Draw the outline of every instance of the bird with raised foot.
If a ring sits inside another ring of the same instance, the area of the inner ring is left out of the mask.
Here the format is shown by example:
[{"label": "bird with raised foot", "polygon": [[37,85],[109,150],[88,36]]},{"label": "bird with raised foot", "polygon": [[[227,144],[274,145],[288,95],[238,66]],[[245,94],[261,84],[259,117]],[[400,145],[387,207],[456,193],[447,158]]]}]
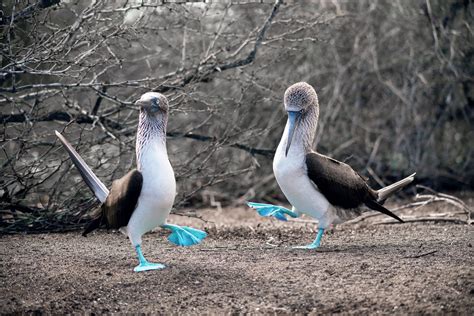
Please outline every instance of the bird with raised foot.
[{"label": "bird with raised foot", "polygon": [[308,215],[318,220],[318,230],[316,238],[311,244],[294,248],[315,249],[319,247],[325,230],[332,224],[338,224],[358,216],[365,210],[360,207],[364,205],[389,216],[403,223],[400,218],[382,205],[387,198],[413,181],[415,173],[395,183],[381,189],[375,190],[369,187],[366,180],[362,177],[347,164],[313,151],[312,146],[319,116],[319,107],[317,94],[311,85],[304,82],[299,82],[289,87],[286,91],[284,97],[284,104],[288,119],[273,161],[273,171],[280,188],[292,206],[292,210],[283,207],[270,204],[248,202],[249,206],[256,209],[261,216],[273,216],[280,220],[286,220],[286,215],[296,218],[303,213]]},{"label": "bird with raised foot", "polygon": [[179,246],[190,246],[200,243],[206,236],[205,232],[190,227],[174,225],[166,223],[167,218],[172,208],[176,193],[176,183],[173,169],[169,161],[166,146],[166,132],[169,108],[168,100],[164,95],[153,92],[143,94],[135,104],[140,107],[139,120],[136,141],[136,147],[137,169],[132,170],[123,177],[113,182],[110,192],[98,178],[70,144],[57,130],[56,134],[68,152],[73,162],[78,169],[83,179],[98,199],[103,203],[98,213],[85,228],[83,236],[103,225],[109,228],[118,229],[128,236],[136,251],[139,263],[133,270],[136,272],[166,268],[164,264],[148,262],[143,255],[141,247],[143,234],[159,226],[172,231],[167,240]]}]

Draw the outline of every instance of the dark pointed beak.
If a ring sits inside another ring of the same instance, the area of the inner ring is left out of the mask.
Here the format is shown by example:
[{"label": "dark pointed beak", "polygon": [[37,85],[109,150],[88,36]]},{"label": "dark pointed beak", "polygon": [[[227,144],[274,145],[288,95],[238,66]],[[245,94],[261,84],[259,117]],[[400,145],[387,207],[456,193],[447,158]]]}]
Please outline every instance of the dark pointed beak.
[{"label": "dark pointed beak", "polygon": [[288,111],[288,117],[289,131],[287,145],[285,153],[285,156],[287,156],[289,150],[291,145],[292,140],[294,136],[294,132],[297,124],[299,120],[301,113],[297,111]]},{"label": "dark pointed beak", "polygon": [[135,101],[135,105],[139,107],[141,109],[146,103],[139,99],[140,100]]}]

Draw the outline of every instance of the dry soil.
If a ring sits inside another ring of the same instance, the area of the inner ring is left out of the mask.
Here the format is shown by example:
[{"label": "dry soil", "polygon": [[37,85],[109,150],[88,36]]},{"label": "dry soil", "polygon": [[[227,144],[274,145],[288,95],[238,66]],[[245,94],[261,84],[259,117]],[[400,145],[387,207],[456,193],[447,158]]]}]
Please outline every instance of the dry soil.
[{"label": "dry soil", "polygon": [[200,314],[245,313],[358,313],[449,313],[474,314],[473,226],[448,223],[421,223],[357,226],[347,224],[326,233],[319,251],[294,250],[290,246],[308,243],[314,238],[315,225],[307,220],[285,223],[258,217],[250,210],[237,208],[202,213],[210,222],[174,216],[169,221],[206,229],[210,235],[201,245],[185,248],[171,246],[166,239],[166,232],[160,230],[145,235],[143,247],[145,256],[150,260],[167,264],[167,269],[136,274],[132,270],[137,263],[132,247],[126,238],[118,232],[101,230],[84,239],[79,232],[56,234],[13,235],[0,237],[0,299],[1,313],[45,312],[58,314],[92,312],[97,313],[130,312]]}]

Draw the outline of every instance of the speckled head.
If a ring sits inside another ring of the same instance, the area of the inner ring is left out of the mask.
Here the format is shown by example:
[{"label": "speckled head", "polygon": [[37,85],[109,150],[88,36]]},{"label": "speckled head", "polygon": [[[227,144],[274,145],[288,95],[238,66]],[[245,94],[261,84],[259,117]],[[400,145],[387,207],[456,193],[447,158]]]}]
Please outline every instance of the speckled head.
[{"label": "speckled head", "polygon": [[137,160],[140,171],[142,153],[143,153],[148,144],[155,142],[165,145],[166,143],[166,131],[168,119],[169,106],[167,98],[162,94],[155,92],[147,92],[141,96],[141,98],[134,103],[140,107],[140,111],[136,143]]},{"label": "speckled head", "polygon": [[305,82],[299,82],[292,85],[285,91],[284,98],[285,111],[299,112],[301,111],[303,112],[310,107],[318,106],[318,98],[316,93],[313,87]]},{"label": "speckled head", "polygon": [[169,104],[167,98],[163,95],[159,93],[155,92],[148,92],[143,94],[140,99],[135,102],[136,106],[140,106],[140,110],[151,116],[157,116],[167,114],[169,109]]},{"label": "speckled head", "polygon": [[317,124],[319,114],[318,99],[317,95],[312,86],[304,82],[299,82],[292,85],[285,91],[284,100],[285,109],[288,115],[288,138],[285,153],[287,156],[293,139],[295,135],[295,130],[299,130],[297,138],[302,138],[305,148],[310,148],[313,137]]}]

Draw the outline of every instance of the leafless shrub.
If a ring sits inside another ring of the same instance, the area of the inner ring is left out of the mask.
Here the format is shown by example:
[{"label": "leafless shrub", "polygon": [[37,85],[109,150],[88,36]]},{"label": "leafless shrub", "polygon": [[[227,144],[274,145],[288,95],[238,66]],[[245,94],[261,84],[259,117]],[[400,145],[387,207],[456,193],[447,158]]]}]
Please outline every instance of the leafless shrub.
[{"label": "leafless shrub", "polygon": [[280,199],[271,170],[271,159],[283,127],[282,95],[287,86],[297,81],[307,81],[317,88],[321,105],[321,115],[316,144],[320,151],[350,162],[356,169],[375,176],[379,183],[415,170],[425,182],[451,184],[458,188],[472,187],[474,135],[472,128],[473,114],[472,69],[472,8],[467,1],[429,1],[421,2],[360,1],[354,2],[325,1],[303,5],[298,2],[238,5],[230,3],[161,4],[153,1],[3,1],[2,6],[1,34],[2,63],[0,75],[1,169],[0,207],[3,211],[1,230],[6,231],[22,229],[61,230],[79,225],[83,214],[96,205],[54,137],[53,130],[58,129],[66,135],[106,185],[134,166],[134,138],[138,116],[133,101],[142,93],[152,90],[166,94],[172,105],[168,130],[168,150],[179,183],[176,210],[207,203],[241,201],[248,198]]}]

